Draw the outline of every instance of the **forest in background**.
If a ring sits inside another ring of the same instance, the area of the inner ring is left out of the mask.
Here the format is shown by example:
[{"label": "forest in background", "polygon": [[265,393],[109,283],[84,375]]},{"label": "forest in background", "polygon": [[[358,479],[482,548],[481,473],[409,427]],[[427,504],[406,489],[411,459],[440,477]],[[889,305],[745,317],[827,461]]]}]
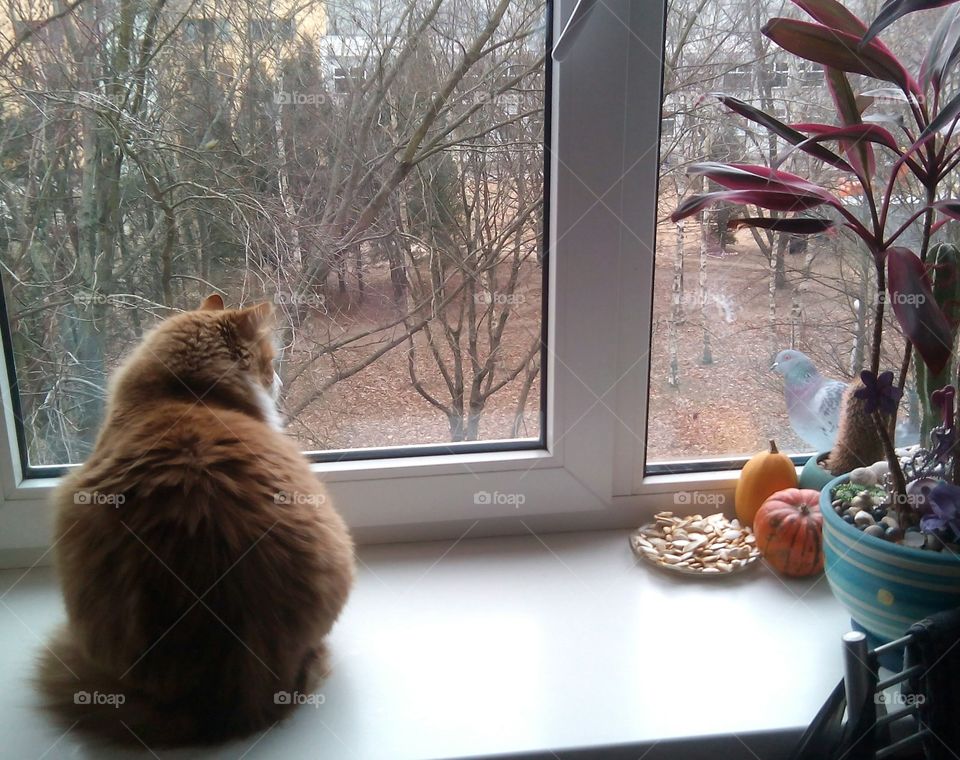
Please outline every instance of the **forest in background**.
[{"label": "forest in background", "polygon": [[[103,413],[106,377],[128,348],[156,321],[219,290],[233,306],[271,298],[280,312],[282,405],[292,431],[309,450],[535,437],[541,432],[540,397],[544,208],[545,3],[528,0],[380,0],[249,2],[234,0],[17,0],[0,11],[0,208],[0,257],[30,461],[38,465],[83,460]],[[758,230],[729,230],[732,209],[719,208],[679,227],[666,221],[680,197],[709,188],[685,170],[701,160],[774,163],[788,146],[725,110],[710,93],[732,94],[790,122],[836,122],[822,70],[779,52],[759,31],[771,15],[803,16],[789,0],[670,0],[666,28],[648,453],[651,460],[749,455],[773,435],[798,452],[803,444],[788,431],[779,378],[768,371],[779,348],[802,349],[828,376],[850,380],[862,365],[871,316],[872,269],[860,247],[842,233],[805,240]],[[854,77],[868,119],[895,126],[903,106],[875,82]],[[886,43],[913,65],[926,16],[907,18],[884,34]],[[855,211],[861,199],[798,151],[784,167],[845,195]],[[908,215],[918,198],[907,179],[898,185],[893,217]],[[880,0],[851,0],[853,12],[873,18]]]},{"label": "forest in background", "polygon": [[[543,218],[545,7],[539,0],[435,0],[257,3],[228,0],[90,0],[71,3],[22,1],[3,7],[0,70],[0,258],[30,460],[34,465],[76,462],[85,458],[103,414],[106,377],[121,356],[154,322],[219,290],[233,306],[271,298],[281,313],[283,410],[306,449],[424,443],[422,432],[382,429],[397,374],[420,405],[414,414],[443,421],[439,441],[539,435],[540,300]],[[373,422],[373,441],[359,441],[325,413],[330,408]],[[489,404],[497,405],[502,420],[484,432],[481,421]]]}]

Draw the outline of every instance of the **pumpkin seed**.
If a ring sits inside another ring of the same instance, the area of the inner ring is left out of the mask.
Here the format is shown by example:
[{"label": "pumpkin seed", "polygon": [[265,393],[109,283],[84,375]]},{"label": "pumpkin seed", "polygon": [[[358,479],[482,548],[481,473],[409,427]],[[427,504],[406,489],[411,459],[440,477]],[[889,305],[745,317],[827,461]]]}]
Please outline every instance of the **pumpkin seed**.
[{"label": "pumpkin seed", "polygon": [[716,513],[705,518],[698,515],[683,517],[676,516],[669,512],[660,512],[655,515],[655,522],[635,534],[634,547],[644,555],[663,565],[707,573],[728,573],[759,557],[755,537],[750,528],[741,528],[738,520],[727,520],[722,513]]}]

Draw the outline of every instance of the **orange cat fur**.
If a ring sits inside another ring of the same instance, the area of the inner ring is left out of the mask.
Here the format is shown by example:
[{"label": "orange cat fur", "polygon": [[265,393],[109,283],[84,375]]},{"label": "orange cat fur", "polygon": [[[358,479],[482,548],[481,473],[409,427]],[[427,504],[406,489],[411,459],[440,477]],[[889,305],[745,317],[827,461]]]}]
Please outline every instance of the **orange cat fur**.
[{"label": "orange cat fur", "polygon": [[87,463],[64,478],[55,493],[55,559],[69,619],[41,654],[37,682],[48,706],[62,722],[111,740],[153,746],[220,741],[270,726],[296,706],[295,693],[307,694],[325,669],[323,643],[346,600],[353,578],[353,546],[348,532],[296,444],[273,426],[272,307],[268,304],[226,311],[219,296],[210,296],[198,310],[173,316],[151,331],[112,377],[105,422]]}]

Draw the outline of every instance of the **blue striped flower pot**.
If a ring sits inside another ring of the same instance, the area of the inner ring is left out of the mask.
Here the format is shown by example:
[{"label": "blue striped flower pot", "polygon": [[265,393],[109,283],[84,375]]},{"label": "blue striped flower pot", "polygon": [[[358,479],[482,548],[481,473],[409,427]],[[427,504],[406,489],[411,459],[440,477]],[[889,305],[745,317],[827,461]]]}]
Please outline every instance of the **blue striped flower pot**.
[{"label": "blue striped flower pot", "polygon": [[821,509],[824,518],[823,525],[825,572],[833,593],[860,625],[883,642],[890,641],[903,635],[911,624],[935,612],[960,606],[960,560],[952,554],[910,548],[868,535],[847,523],[832,508],[831,492],[837,486],[847,481],[849,476],[843,475],[832,480],[821,490]]}]

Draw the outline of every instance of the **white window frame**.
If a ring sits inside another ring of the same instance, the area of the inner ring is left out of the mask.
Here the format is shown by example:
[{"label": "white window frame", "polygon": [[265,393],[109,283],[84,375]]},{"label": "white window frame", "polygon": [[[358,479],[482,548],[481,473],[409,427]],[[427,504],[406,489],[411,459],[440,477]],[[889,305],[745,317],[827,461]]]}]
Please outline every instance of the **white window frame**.
[{"label": "white window frame", "polygon": [[[644,476],[644,462],[657,195],[659,121],[665,3],[660,0],[607,0],[597,5],[566,60],[553,64],[549,266],[546,449],[396,458],[316,464],[315,469],[360,542],[412,540],[636,525],[660,509],[673,509],[676,491],[693,489],[730,496],[736,471]],[[25,479],[20,467],[10,389],[5,380],[0,385],[0,567],[34,562],[49,550],[51,511],[47,501],[55,479]],[[524,503],[475,504],[475,493],[524,494]],[[554,38],[572,11],[573,0],[555,0]],[[696,501],[685,509],[699,512]]]}]

